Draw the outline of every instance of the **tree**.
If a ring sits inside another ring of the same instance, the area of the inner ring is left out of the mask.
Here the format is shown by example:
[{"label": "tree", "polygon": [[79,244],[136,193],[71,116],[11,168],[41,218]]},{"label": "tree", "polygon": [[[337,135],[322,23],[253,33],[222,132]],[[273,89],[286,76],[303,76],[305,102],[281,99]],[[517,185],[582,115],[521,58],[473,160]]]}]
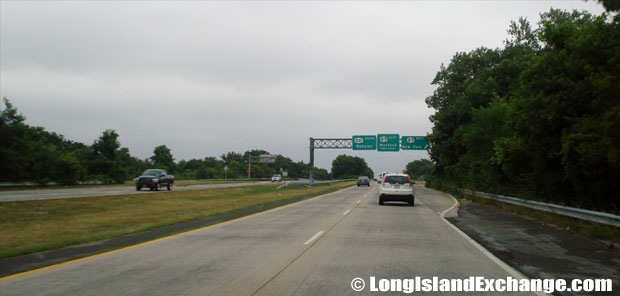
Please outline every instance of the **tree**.
[{"label": "tree", "polygon": [[120,143],[118,140],[119,134],[114,130],[105,130],[100,137],[100,138],[95,141],[92,146],[92,149],[95,155],[99,155],[109,160],[115,161],[116,157],[116,152],[120,147]]},{"label": "tree", "polygon": [[26,150],[27,140],[25,139],[28,127],[23,123],[25,119],[11,103],[6,97],[3,98],[4,108],[0,109],[0,162],[3,168],[0,171],[0,180],[7,181],[14,181],[23,180],[28,175],[24,165],[27,161],[24,153]]},{"label": "tree", "polygon": [[411,178],[416,179],[421,176],[430,176],[433,170],[433,164],[430,160],[424,159],[420,159],[422,160],[415,160],[411,162],[408,163],[406,167],[407,173]]},{"label": "tree", "polygon": [[[510,35],[503,48],[493,50],[477,49],[468,53],[457,53],[447,67],[442,65],[433,82],[438,88],[425,102],[437,111],[430,118],[434,126],[429,139],[431,143],[430,156],[435,165],[433,185],[450,185],[601,210],[619,211],[616,194],[620,189],[620,184],[613,179],[620,174],[620,95],[620,26],[617,15],[611,20],[605,15],[595,16],[587,12],[552,10],[542,15],[537,28],[533,29],[524,18],[512,23],[508,31]],[[618,1],[601,1],[608,11],[618,10]]]},{"label": "tree", "polygon": [[108,182],[122,183],[126,177],[126,172],[123,171],[117,161],[117,151],[120,147],[119,136],[117,132],[113,130],[105,130],[99,138],[95,140],[91,147],[91,154],[88,160],[88,172],[90,177],[96,179]]},{"label": "tree", "polygon": [[170,171],[174,171],[174,159],[172,155],[171,150],[165,145],[161,145],[154,148],[153,156],[151,156],[151,160],[154,166],[158,168],[164,169]]},{"label": "tree", "polygon": [[608,11],[615,12],[619,12],[620,10],[620,1],[614,0],[598,0],[598,2],[602,4],[605,8]]},{"label": "tree", "polygon": [[229,152],[227,153],[222,155],[221,158],[226,165],[233,164],[231,163],[235,161],[242,162],[244,161],[244,158],[242,154],[233,152]]},{"label": "tree", "polygon": [[332,163],[332,174],[333,178],[338,179],[342,179],[356,178],[359,176],[367,176],[371,177],[374,176],[374,172],[369,168],[366,162],[363,158],[351,156],[343,155],[338,155]]}]

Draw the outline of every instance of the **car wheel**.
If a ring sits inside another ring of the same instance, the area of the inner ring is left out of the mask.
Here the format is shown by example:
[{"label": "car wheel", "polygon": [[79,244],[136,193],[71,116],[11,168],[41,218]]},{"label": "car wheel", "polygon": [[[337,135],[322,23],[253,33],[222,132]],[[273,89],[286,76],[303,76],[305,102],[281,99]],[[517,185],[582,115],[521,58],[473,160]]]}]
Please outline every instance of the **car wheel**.
[{"label": "car wheel", "polygon": [[412,199],[412,200],[408,202],[409,206],[414,206],[414,199]]},{"label": "car wheel", "polygon": [[137,185],[136,188],[137,191],[141,191],[141,186]]},{"label": "car wheel", "polygon": [[379,205],[383,205],[384,203],[384,201],[382,196],[380,196],[379,199]]},{"label": "car wheel", "polygon": [[167,190],[170,191],[171,189],[171,185],[169,182],[167,185]]}]

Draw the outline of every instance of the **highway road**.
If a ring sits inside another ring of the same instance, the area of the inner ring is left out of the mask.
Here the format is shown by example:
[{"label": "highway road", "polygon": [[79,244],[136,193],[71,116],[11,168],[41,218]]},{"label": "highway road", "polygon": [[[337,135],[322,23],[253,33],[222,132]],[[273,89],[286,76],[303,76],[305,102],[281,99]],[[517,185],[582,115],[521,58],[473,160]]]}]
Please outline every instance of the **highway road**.
[{"label": "highway road", "polygon": [[[485,252],[438,214],[444,211],[448,216],[455,211],[453,199],[439,192],[417,186],[416,207],[410,207],[403,204],[378,205],[376,183],[369,187],[353,187],[327,195],[235,220],[143,244],[43,269],[0,279],[0,296],[15,295],[364,295],[389,293],[369,292],[368,278],[405,279],[416,277],[465,278],[477,275],[492,279],[520,276],[516,272]],[[366,288],[361,292],[353,292],[350,281],[358,277],[367,280]],[[471,292],[467,295],[491,295]]]},{"label": "highway road", "polygon": [[[0,201],[16,201],[31,200],[46,199],[69,198],[79,197],[98,196],[120,195],[127,194],[147,194],[153,192],[147,189],[143,189],[142,191],[136,191],[134,186],[112,187],[77,188],[65,189],[50,189],[30,190],[0,191]],[[195,190],[213,188],[228,188],[252,186],[271,183],[268,181],[263,181],[261,182],[233,183],[213,184],[190,185],[184,186],[174,186],[173,190]]]}]

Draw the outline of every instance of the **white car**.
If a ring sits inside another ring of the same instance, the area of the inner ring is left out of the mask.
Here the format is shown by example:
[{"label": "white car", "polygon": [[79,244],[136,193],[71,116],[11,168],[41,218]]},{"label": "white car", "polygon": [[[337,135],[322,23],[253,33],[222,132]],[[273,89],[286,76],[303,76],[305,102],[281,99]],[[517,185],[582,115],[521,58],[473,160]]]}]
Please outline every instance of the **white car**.
[{"label": "white car", "polygon": [[387,172],[383,172],[381,173],[380,173],[378,178],[377,181],[380,185],[382,183],[382,179],[383,180],[385,175],[390,174]]},{"label": "white car", "polygon": [[282,176],[279,174],[274,174],[271,179],[272,182],[282,182]]},{"label": "white car", "polygon": [[379,189],[379,204],[383,205],[385,201],[396,201],[407,202],[410,206],[414,206],[414,198],[415,192],[412,181],[408,175],[404,174],[386,174],[383,179]]}]

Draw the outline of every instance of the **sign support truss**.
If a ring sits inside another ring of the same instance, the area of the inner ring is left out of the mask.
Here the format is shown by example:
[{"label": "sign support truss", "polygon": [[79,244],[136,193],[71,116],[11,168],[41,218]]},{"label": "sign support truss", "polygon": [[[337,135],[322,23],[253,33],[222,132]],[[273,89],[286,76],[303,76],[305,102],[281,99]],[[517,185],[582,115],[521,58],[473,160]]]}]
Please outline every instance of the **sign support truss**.
[{"label": "sign support truss", "polygon": [[310,148],[309,146],[310,154],[309,172],[310,174],[310,186],[312,186],[314,182],[314,149],[352,149],[352,138],[309,138],[310,142]]}]

